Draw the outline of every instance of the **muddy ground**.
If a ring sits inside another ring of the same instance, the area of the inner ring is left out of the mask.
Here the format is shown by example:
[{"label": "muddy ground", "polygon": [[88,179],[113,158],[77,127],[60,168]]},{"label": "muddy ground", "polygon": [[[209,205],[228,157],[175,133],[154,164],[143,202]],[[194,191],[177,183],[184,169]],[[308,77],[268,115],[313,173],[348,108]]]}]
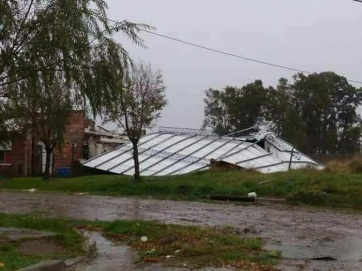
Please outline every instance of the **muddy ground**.
[{"label": "muddy ground", "polygon": [[[296,207],[284,205],[253,205],[249,206],[230,204],[217,204],[194,202],[182,202],[148,199],[126,198],[80,195],[69,195],[11,192],[2,191],[0,195],[0,212],[21,214],[35,212],[42,212],[51,217],[62,217],[91,220],[140,219],[155,220],[186,225],[200,225],[219,226],[228,225],[237,227],[241,230],[247,229],[248,234],[264,238],[267,242],[267,248],[281,250],[284,259],[280,270],[362,270],[362,213],[358,212]],[[323,260],[312,260],[319,257]]]}]

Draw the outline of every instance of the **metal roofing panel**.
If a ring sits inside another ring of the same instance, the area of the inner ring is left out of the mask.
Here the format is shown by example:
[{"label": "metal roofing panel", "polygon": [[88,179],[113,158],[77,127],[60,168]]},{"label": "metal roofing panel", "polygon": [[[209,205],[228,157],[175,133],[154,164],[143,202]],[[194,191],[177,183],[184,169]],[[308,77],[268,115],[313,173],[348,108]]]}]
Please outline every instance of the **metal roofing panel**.
[{"label": "metal roofing panel", "polygon": [[[239,138],[234,139],[230,137],[220,137],[207,133],[197,133],[192,130],[193,134],[184,134],[177,130],[180,133],[164,132],[147,135],[140,140],[139,145],[139,152],[140,174],[146,176],[154,175],[158,176],[182,174],[199,170],[208,169],[211,159],[220,160],[237,165],[241,167],[254,169],[265,173],[288,170],[292,147],[286,142],[269,133],[265,136],[254,137],[259,140],[265,139],[265,144],[269,144],[265,149],[255,143],[259,141],[253,143],[244,141]],[[133,151],[131,143],[91,159],[84,163],[85,166],[106,170],[120,174],[133,175],[134,172]],[[291,169],[298,168],[313,164],[318,165],[314,160],[295,150],[292,159]]]}]

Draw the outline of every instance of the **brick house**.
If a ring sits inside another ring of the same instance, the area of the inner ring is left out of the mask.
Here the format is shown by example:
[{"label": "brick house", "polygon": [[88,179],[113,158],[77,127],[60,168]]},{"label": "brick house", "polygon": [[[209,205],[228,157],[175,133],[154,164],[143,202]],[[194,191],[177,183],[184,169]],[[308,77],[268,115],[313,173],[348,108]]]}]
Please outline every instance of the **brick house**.
[{"label": "brick house", "polygon": [[[84,159],[88,159],[103,152],[114,148],[119,145],[127,143],[126,137],[109,131],[100,127],[95,127],[94,121],[86,118],[84,111],[80,110],[74,110],[71,114],[68,124],[65,129],[64,142],[61,149],[55,147],[51,160],[51,169],[54,174],[58,168],[70,168],[74,161],[78,161]],[[31,167],[32,151],[31,134],[26,132],[22,133],[18,132],[14,134],[12,141],[0,147],[0,175],[27,176],[31,174]],[[34,162],[35,166],[34,175],[41,175],[45,170],[45,151],[44,146],[40,141],[35,144]]]}]

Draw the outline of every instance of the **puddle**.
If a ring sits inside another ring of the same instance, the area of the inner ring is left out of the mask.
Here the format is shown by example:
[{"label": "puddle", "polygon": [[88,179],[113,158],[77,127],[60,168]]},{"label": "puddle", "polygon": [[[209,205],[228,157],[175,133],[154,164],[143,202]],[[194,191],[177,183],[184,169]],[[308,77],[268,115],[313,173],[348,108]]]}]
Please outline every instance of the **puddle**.
[{"label": "puddle", "polygon": [[[288,263],[292,263],[292,270],[299,270],[295,266],[302,262],[305,270],[313,270],[314,266],[318,266],[317,270],[362,270],[362,213],[358,212],[298,207],[283,205],[267,205],[237,206],[230,204],[216,204],[146,199],[79,195],[68,195],[39,193],[35,194],[14,192],[0,192],[0,208],[2,212],[11,213],[29,214],[35,211],[44,212],[50,217],[60,217],[83,220],[99,220],[112,221],[116,219],[125,219],[156,220],[161,222],[185,225],[208,226],[231,226],[239,228],[241,231],[246,228],[255,228],[255,234],[248,233],[247,235],[261,237],[266,240],[268,249],[274,249],[281,250]],[[132,264],[134,255],[127,247],[115,247],[101,236],[92,237],[98,240],[101,260],[94,263],[95,268],[87,270],[134,270]],[[337,261],[310,261],[306,263],[307,259],[315,257],[329,257],[335,257]],[[133,259],[127,262],[123,259],[116,259],[124,256]],[[107,267],[105,263],[110,258],[112,267]],[[114,265],[122,266],[117,269]]]},{"label": "puddle", "polygon": [[287,260],[279,266],[283,271],[298,270],[297,267],[303,267],[303,269],[308,270],[349,271],[362,271],[362,238],[357,236],[354,238],[345,238],[332,241],[325,241],[312,245],[288,243],[272,244],[267,243],[265,248],[269,250],[278,250],[282,252],[282,257]]},{"label": "puddle", "polygon": [[322,242],[313,245],[299,244],[285,242],[278,244],[273,244],[267,243],[265,248],[269,250],[278,250],[282,252],[283,258],[292,259],[312,259],[317,258],[330,257],[334,258],[339,261],[344,261],[357,262],[362,259],[362,237],[356,237],[354,238],[344,238],[341,240]]},{"label": "puddle", "polygon": [[96,232],[92,232],[84,231],[83,233],[85,237],[89,240],[89,244],[96,244],[97,250],[97,256],[87,264],[83,264],[71,270],[88,271],[100,271],[98,270],[107,271],[121,270],[128,271],[135,270],[134,263],[138,260],[137,253],[126,246],[115,245],[110,241],[105,238],[100,234]]}]

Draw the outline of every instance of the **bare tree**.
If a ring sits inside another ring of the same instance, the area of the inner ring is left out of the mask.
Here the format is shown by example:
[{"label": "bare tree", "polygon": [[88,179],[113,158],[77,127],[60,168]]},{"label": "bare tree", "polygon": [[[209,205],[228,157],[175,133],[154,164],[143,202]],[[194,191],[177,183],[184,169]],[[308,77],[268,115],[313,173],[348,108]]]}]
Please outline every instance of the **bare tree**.
[{"label": "bare tree", "polygon": [[[123,84],[111,84],[116,87],[113,90],[113,103],[106,107],[104,114],[107,121],[114,121],[118,123],[120,127],[124,129],[132,144],[133,148],[133,155],[135,171],[135,180],[140,180],[140,173],[138,155],[138,144],[143,130],[153,125],[154,121],[160,116],[161,111],[167,103],[165,96],[165,88],[162,75],[160,71],[153,71],[150,64],[137,63],[133,65],[129,74],[118,80],[123,80]],[[117,88],[116,86],[122,86]]]}]

